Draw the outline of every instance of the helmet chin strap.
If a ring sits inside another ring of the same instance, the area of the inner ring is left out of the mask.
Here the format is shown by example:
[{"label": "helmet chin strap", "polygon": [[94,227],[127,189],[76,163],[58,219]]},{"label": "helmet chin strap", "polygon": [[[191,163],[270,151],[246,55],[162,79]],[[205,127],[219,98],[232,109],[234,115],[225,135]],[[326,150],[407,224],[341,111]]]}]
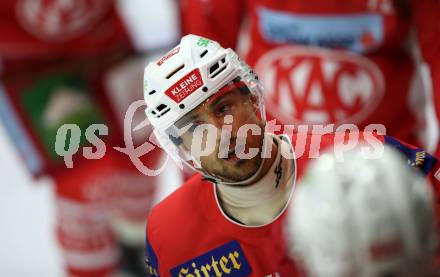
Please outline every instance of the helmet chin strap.
[{"label": "helmet chin strap", "polygon": [[[220,184],[233,186],[242,185],[249,185],[255,182],[259,176],[262,171],[264,166],[268,159],[263,158],[257,170],[249,177],[244,180],[238,181],[233,181],[227,180],[208,174],[204,173],[203,176],[205,179],[213,182],[217,184],[222,183]],[[262,157],[270,157],[270,152],[272,149],[272,143],[276,143],[270,135],[266,133],[264,133],[264,137],[263,141],[262,152],[263,153]]]}]

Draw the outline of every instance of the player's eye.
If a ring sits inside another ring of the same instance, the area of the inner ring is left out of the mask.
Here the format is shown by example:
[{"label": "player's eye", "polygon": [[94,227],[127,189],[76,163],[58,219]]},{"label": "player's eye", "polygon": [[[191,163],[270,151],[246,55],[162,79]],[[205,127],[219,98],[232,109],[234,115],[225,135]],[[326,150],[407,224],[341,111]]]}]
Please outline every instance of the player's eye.
[{"label": "player's eye", "polygon": [[223,102],[225,103],[221,103],[215,107],[215,111],[214,111],[216,116],[223,116],[230,113],[232,109],[232,105],[228,102]]}]

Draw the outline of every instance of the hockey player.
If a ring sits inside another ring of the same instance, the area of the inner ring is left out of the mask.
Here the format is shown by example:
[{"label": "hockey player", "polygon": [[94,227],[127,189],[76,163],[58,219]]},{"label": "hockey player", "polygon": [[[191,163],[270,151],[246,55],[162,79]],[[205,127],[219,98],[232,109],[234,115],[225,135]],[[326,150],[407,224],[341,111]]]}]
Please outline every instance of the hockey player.
[{"label": "hockey player", "polygon": [[147,232],[147,270],[151,276],[220,276],[228,274],[238,276],[294,276],[298,273],[295,264],[288,256],[287,241],[283,230],[286,219],[286,210],[297,180],[301,178],[310,159],[318,157],[321,150],[338,145],[347,145],[346,138],[354,138],[367,143],[366,153],[371,155],[379,153],[384,144],[389,144],[406,154],[410,163],[434,180],[434,187],[438,186],[438,182],[433,176],[438,167],[436,159],[420,149],[411,147],[390,137],[368,132],[359,132],[328,134],[293,133],[285,128],[283,135],[278,136],[272,133],[266,120],[261,85],[255,73],[230,49],[225,49],[213,40],[193,35],[184,36],[180,43],[162,58],[146,67],[144,76],[145,88],[146,113],[163,148],[177,160],[188,164],[200,173],[191,179],[152,210],[148,218]]}]

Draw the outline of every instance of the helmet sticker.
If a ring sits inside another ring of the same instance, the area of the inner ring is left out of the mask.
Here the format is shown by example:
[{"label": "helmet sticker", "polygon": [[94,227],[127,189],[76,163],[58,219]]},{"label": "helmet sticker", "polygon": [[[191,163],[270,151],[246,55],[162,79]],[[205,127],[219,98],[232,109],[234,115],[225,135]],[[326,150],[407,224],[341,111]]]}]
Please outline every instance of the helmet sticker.
[{"label": "helmet sticker", "polygon": [[208,45],[211,41],[211,40],[201,37],[200,37],[197,43],[198,46],[207,47],[208,47]]},{"label": "helmet sticker", "polygon": [[177,103],[179,103],[182,101],[198,89],[203,86],[203,81],[199,69],[196,68],[178,81],[175,84],[165,91],[165,94],[171,98],[171,99]]},{"label": "helmet sticker", "polygon": [[173,49],[160,59],[157,63],[158,66],[160,66],[167,60],[171,57],[178,53],[180,49],[180,47],[178,47]]}]

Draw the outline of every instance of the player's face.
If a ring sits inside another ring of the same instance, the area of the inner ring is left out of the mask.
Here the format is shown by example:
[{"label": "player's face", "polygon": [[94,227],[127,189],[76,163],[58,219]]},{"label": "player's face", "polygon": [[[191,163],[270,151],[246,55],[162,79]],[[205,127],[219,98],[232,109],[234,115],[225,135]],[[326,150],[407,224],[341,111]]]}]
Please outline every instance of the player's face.
[{"label": "player's face", "polygon": [[[227,181],[239,181],[247,179],[257,171],[259,166],[262,161],[260,152],[263,144],[264,123],[259,115],[258,102],[258,98],[247,91],[241,91],[235,87],[215,99],[210,99],[192,111],[178,122],[185,124],[192,123],[193,127],[182,135],[183,144],[186,149],[191,149],[192,143],[195,137],[201,138],[202,147],[207,147],[208,139],[215,140],[214,150],[210,153],[200,156],[200,162],[204,171],[211,175],[218,177]],[[197,131],[197,126],[201,126],[201,124],[209,124],[217,130],[215,137],[208,136],[207,132],[202,133]],[[258,154],[252,158],[243,159],[239,153],[248,153],[250,148],[258,149]],[[231,127],[230,140],[225,138],[224,131],[222,141],[222,127],[227,125]],[[260,131],[256,136],[249,130],[248,126],[252,126]],[[229,120],[225,125],[225,116],[232,116],[232,124]],[[236,151],[236,144],[244,147],[244,151]],[[239,136],[242,139],[240,144]]]}]

